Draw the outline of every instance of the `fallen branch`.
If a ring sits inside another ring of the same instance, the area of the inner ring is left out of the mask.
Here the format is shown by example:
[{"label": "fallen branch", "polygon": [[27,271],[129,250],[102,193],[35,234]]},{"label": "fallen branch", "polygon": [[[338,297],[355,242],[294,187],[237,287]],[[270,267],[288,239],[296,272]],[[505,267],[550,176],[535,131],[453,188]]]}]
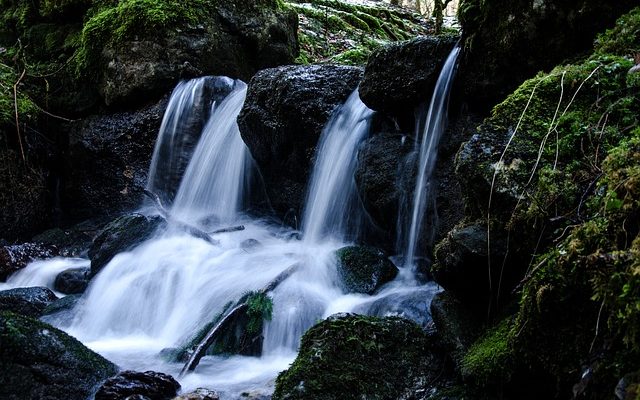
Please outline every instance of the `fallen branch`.
[{"label": "fallen branch", "polygon": [[242,231],[245,229],[244,225],[237,225],[239,226],[235,226],[224,228],[218,229],[207,233],[211,234],[209,235],[224,233],[234,232],[238,231]]},{"label": "fallen branch", "polygon": [[[179,376],[182,377],[187,373],[194,370],[197,366],[209,347],[212,345],[219,336],[226,322],[236,317],[247,310],[248,304],[246,300],[231,309],[221,320],[212,327],[204,338],[198,344],[180,372]],[[261,294],[266,294],[272,291],[285,280],[300,268],[301,264],[295,263],[276,276],[269,284],[256,293]]]}]

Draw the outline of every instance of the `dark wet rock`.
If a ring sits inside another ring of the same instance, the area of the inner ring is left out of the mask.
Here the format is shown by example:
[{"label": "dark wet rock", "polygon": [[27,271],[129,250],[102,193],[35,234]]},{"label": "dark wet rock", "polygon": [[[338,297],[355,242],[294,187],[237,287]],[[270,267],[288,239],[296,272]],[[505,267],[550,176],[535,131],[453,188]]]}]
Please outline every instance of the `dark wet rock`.
[{"label": "dark wet rock", "polygon": [[114,377],[110,378],[100,387],[95,396],[95,400],[120,400],[131,399],[168,400],[174,398],[180,388],[180,384],[175,379],[169,375],[152,371],[143,372],[129,371],[123,371]]},{"label": "dark wet rock", "polygon": [[490,284],[487,236],[487,228],[482,222],[471,224],[464,224],[453,229],[435,248],[435,263],[430,270],[436,282],[467,303],[479,305],[485,305],[488,299],[492,289],[489,285],[498,285],[502,272],[505,283],[510,271],[501,271],[506,250],[505,236],[496,234],[491,243],[491,260],[493,264]]},{"label": "dark wet rock", "polygon": [[91,267],[82,267],[80,268],[70,268],[58,274],[54,282],[54,289],[59,292],[66,294],[76,294],[83,293],[87,288],[90,278]]},{"label": "dark wet rock", "polygon": [[116,372],[118,367],[87,348],[77,340],[63,332],[49,325],[34,319],[7,312],[0,312],[0,382],[0,398],[10,400],[33,399],[54,399],[85,400],[92,394],[99,383]]},{"label": "dark wet rock", "polygon": [[357,293],[372,294],[381,286],[385,283],[392,280],[397,274],[398,270],[388,258],[385,253],[378,249],[362,246],[347,246],[336,251],[336,255],[338,259],[338,272],[347,291]]},{"label": "dark wet rock", "polygon": [[357,86],[362,76],[362,69],[354,67],[325,65],[310,65],[308,66],[288,66],[259,71],[250,81],[246,100],[238,119],[242,137],[260,168],[264,179],[267,193],[276,212],[282,217],[291,210],[294,215],[300,215],[316,145],[322,130],[334,110],[346,100],[349,95]]},{"label": "dark wet rock", "polygon": [[407,160],[408,155],[413,151],[413,137],[397,132],[388,133],[384,132],[372,136],[365,140],[358,153],[358,164],[355,174],[356,182],[360,196],[367,211],[379,227],[386,231],[391,232],[390,239],[395,236],[398,207],[404,196],[408,200],[406,183],[413,187],[415,183],[412,160]]},{"label": "dark wet rock", "polygon": [[262,247],[262,243],[259,241],[255,239],[247,239],[240,243],[240,247],[244,250],[248,252],[254,251]]},{"label": "dark wet rock", "polygon": [[58,249],[61,256],[68,257],[77,257],[83,255],[87,251],[95,237],[109,220],[104,218],[93,218],[66,228],[52,228],[38,234],[32,238],[33,242],[47,245],[54,246]]},{"label": "dark wet rock", "polygon": [[290,368],[278,375],[273,400],[298,399],[335,400],[348,398],[389,399],[416,398],[407,396],[422,392],[442,371],[442,362],[432,351],[432,341],[415,323],[396,317],[381,318],[339,314],[319,323],[307,331],[303,336],[298,356]]},{"label": "dark wet rock", "polygon": [[204,388],[199,388],[195,390],[195,391],[179,395],[172,400],[219,400],[220,398],[218,393],[212,390]]},{"label": "dark wet rock", "polygon": [[36,318],[42,315],[46,307],[59,298],[49,289],[45,287],[28,287],[26,288],[18,288],[0,291],[0,311],[8,311],[27,316]]},{"label": "dark wet rock", "polygon": [[167,103],[167,98],[138,110],[90,117],[70,125],[69,136],[69,155],[68,162],[69,176],[66,183],[63,198],[67,213],[76,218],[92,217],[99,213],[106,214],[135,208],[141,204],[154,144]]},{"label": "dark wet rock", "polygon": [[127,250],[148,239],[161,225],[165,223],[164,219],[159,216],[147,216],[135,213],[122,216],[116,219],[107,225],[101,233],[97,236],[89,250],[89,257],[91,260],[91,277],[98,273],[116,254]]},{"label": "dark wet rock", "polygon": [[0,247],[0,282],[4,282],[13,273],[23,268],[29,263],[36,260],[50,258],[58,255],[58,249],[53,246],[36,243],[25,243],[17,245],[8,245]]},{"label": "dark wet rock", "polygon": [[613,25],[617,18],[638,4],[636,0],[624,0],[612,2],[604,2],[597,0],[572,0],[560,2],[550,0],[530,1],[519,1],[506,3],[477,0],[467,0],[460,9],[459,16],[463,29],[463,41],[465,52],[458,76],[458,86],[463,90],[465,99],[471,107],[486,111],[511,92],[524,80],[534,76],[538,71],[550,69],[564,60],[583,54],[591,49],[596,34]]},{"label": "dark wet rock", "polygon": [[377,50],[369,57],[362,82],[359,88],[360,95],[364,103],[373,110],[395,115],[413,114],[415,107],[422,103],[429,101],[442,67],[445,60],[459,38],[451,36],[427,36],[385,46]]},{"label": "dark wet rock", "polygon": [[633,400],[637,399],[640,394],[640,371],[635,371],[637,372],[627,374],[621,378],[616,386],[615,391],[615,395],[617,400]]},{"label": "dark wet rock", "polygon": [[435,325],[439,340],[451,355],[455,362],[459,363],[462,357],[472,344],[478,338],[480,331],[481,323],[477,315],[464,306],[457,298],[447,291],[436,294],[431,303],[430,308],[432,318]]},{"label": "dark wet rock", "polygon": [[215,3],[215,7],[198,26],[184,24],[118,44],[105,46],[101,54],[102,78],[101,93],[107,105],[119,105],[142,101],[170,90],[180,78],[204,75],[223,75],[247,80],[259,69],[292,63],[298,53],[297,36],[297,14],[277,9],[277,2],[270,0],[251,1],[234,0]]},{"label": "dark wet rock", "polygon": [[68,295],[61,298],[48,304],[44,309],[42,313],[43,316],[53,315],[56,314],[73,309],[80,301],[82,296],[79,294],[71,294],[73,295]]}]

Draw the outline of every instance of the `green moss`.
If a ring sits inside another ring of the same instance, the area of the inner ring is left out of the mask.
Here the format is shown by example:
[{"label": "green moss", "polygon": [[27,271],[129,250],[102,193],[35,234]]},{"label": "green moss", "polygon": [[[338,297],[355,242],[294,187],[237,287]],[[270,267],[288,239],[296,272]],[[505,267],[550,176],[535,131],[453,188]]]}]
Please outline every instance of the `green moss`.
[{"label": "green moss", "polygon": [[461,368],[463,376],[470,376],[477,384],[484,385],[490,383],[498,383],[508,379],[513,363],[514,352],[510,344],[511,325],[511,321],[508,319],[502,321],[496,326],[490,329],[479,339],[472,345],[462,359]]},{"label": "green moss", "polygon": [[432,33],[431,27],[423,17],[382,5],[378,6],[358,5],[336,0],[313,0],[308,3],[299,4],[295,2],[287,2],[286,7],[298,13],[300,18],[299,40],[301,49],[300,56],[297,61],[301,63],[326,62],[354,65],[362,64],[366,55],[376,48],[389,42],[408,39],[413,37]]},{"label": "green moss", "polygon": [[16,104],[17,106],[18,118],[21,123],[32,122],[39,115],[39,109],[29,96],[24,92],[24,83],[18,85],[17,90],[17,97],[15,97],[13,87],[20,77],[18,73],[10,67],[4,64],[0,64],[0,126],[8,127],[9,126],[15,126],[16,122]]},{"label": "green moss", "polygon": [[616,23],[615,27],[598,36],[596,40],[596,52],[606,54],[613,54],[621,56],[629,56],[635,54],[640,53],[640,7],[638,7],[619,19]]},{"label": "green moss", "polygon": [[248,305],[247,314],[248,318],[247,327],[247,331],[250,335],[261,333],[263,327],[264,321],[269,321],[272,317],[273,303],[271,298],[263,292],[253,292],[247,297],[246,304]]},{"label": "green moss", "polygon": [[429,341],[418,325],[400,318],[379,318],[350,315],[325,320],[308,330],[302,338],[299,354],[291,367],[278,376],[273,399],[303,399],[330,400],[351,398],[382,399],[393,399],[402,398],[401,394],[406,390],[415,389],[415,384],[418,380],[434,370],[438,371],[439,365],[431,359],[428,351]]},{"label": "green moss", "polygon": [[123,41],[152,34],[157,37],[159,32],[170,31],[184,24],[196,24],[205,17],[209,9],[215,5],[215,0],[200,0],[189,2],[174,0],[157,1],[153,0],[124,0],[112,5],[97,7],[92,13],[82,29],[81,45],[76,58],[79,71],[91,70],[99,58],[100,53],[105,46],[109,45],[117,47]]}]

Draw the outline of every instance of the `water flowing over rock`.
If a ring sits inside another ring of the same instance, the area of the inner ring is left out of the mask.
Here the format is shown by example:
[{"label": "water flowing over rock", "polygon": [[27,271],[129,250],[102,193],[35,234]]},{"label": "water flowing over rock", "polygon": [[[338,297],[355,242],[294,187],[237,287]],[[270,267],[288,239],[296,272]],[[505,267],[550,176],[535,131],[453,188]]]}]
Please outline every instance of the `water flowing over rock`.
[{"label": "water flowing over rock", "polygon": [[174,378],[169,375],[152,371],[143,372],[129,371],[123,371],[114,377],[108,379],[100,388],[95,395],[95,400],[123,400],[138,396],[141,398],[152,400],[167,400],[172,399],[180,388],[180,384]]},{"label": "water flowing over rock", "polygon": [[9,311],[26,316],[35,318],[40,317],[47,306],[58,299],[54,293],[49,289],[45,287],[29,287],[27,288],[18,288],[0,291],[0,311]]},{"label": "water flowing over rock", "polygon": [[27,264],[37,259],[44,259],[53,257],[57,255],[58,251],[56,247],[48,245],[44,245],[37,243],[23,243],[25,244],[5,246],[0,247],[0,282],[4,281],[12,274],[22,269],[27,266]]},{"label": "water flowing over rock", "polygon": [[5,312],[0,312],[0,376],[0,397],[7,400],[32,399],[54,399],[85,400],[91,395],[99,383],[116,372],[117,367],[99,355],[88,349],[77,340],[54,327],[34,319]]},{"label": "water flowing over rock", "polygon": [[106,104],[113,106],[142,101],[165,93],[182,77],[190,77],[202,75],[226,75],[248,80],[258,69],[291,63],[298,53],[297,36],[297,14],[277,9],[275,1],[269,0],[251,1],[233,0],[216,2],[205,19],[195,26],[187,24],[148,35],[121,43],[117,46],[106,45],[100,55],[102,72],[101,93]]},{"label": "water flowing over rock", "polygon": [[454,37],[445,36],[441,37],[428,36],[385,46],[376,51],[369,57],[362,82],[359,89],[360,94],[364,103],[373,110],[395,115],[412,115],[414,108],[428,99],[429,93],[432,93],[441,70],[447,56],[451,51],[458,39]]},{"label": "water flowing over rock", "polygon": [[149,169],[147,189],[156,194],[168,205],[172,202],[181,180],[212,110],[231,93],[235,85],[232,79],[225,77],[213,77],[209,76],[180,82],[173,91],[167,105],[157,137],[151,164]]},{"label": "water flowing over rock", "polygon": [[357,86],[362,76],[362,70],[354,67],[323,65],[289,66],[260,71],[250,80],[246,102],[238,118],[242,137],[261,170],[269,198],[273,207],[279,215],[283,216],[292,209],[294,215],[300,215],[303,205],[306,184],[311,167],[316,145],[324,126],[335,109],[344,102]]},{"label": "water flowing over rock", "polygon": [[91,260],[91,276],[95,275],[117,254],[133,247],[150,237],[151,235],[164,221],[161,217],[157,216],[148,217],[141,214],[130,214],[118,218],[107,225],[101,233],[97,236],[89,250],[89,257]]}]

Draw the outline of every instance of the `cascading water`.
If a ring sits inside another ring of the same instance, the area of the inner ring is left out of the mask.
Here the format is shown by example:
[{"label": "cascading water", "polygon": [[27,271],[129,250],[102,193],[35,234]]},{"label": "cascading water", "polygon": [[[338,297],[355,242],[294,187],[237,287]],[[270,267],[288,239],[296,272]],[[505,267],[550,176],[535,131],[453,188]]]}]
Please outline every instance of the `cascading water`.
[{"label": "cascading water", "polygon": [[[182,180],[171,209],[172,217],[207,228],[241,223],[246,229],[216,235],[217,245],[170,227],[132,250],[118,254],[91,282],[80,303],[66,315],[49,320],[125,369],[162,371],[177,376],[184,364],[165,361],[160,355],[161,349],[179,346],[223,311],[227,303],[239,300],[246,292],[264,289],[286,270],[296,269],[268,294],[273,300],[273,318],[264,325],[263,357],[204,357],[196,370],[180,379],[184,391],[203,386],[218,390],[225,399],[240,398],[240,392],[256,390],[268,395],[276,373],[286,368],[295,356],[302,334],[319,320],[335,312],[353,311],[378,315],[428,316],[428,303],[437,289],[433,286],[408,285],[402,281],[392,282],[374,296],[343,293],[336,269],[335,251],[356,234],[360,221],[351,217],[358,207],[353,174],[358,146],[367,133],[371,111],[362,104],[356,91],[336,113],[323,132],[307,200],[303,225],[304,241],[297,240],[289,231],[243,215],[252,161],[240,137],[235,120],[245,96],[246,84],[229,80],[233,90],[213,108]],[[38,284],[52,285],[51,279],[62,267],[57,259],[39,265]],[[168,125],[175,125],[173,143],[181,144],[178,110],[169,108],[158,140],[162,141]],[[157,190],[159,164],[170,160],[163,151],[156,149],[150,175],[149,187]],[[173,92],[185,94],[186,98],[172,102],[172,107],[185,107],[198,84],[190,82]],[[211,217],[206,224],[201,224],[202,217]]]},{"label": "cascading water", "polygon": [[433,196],[432,177],[437,157],[437,152],[440,139],[446,127],[447,119],[447,108],[449,95],[455,71],[457,58],[461,48],[457,45],[448,56],[437,81],[427,115],[419,151],[418,170],[414,192],[412,211],[410,217],[410,222],[403,254],[403,266],[405,271],[413,269],[416,252],[416,248],[421,230],[424,217],[428,202]]},{"label": "cascading water", "polygon": [[369,118],[374,113],[361,102],[357,88],[333,116],[322,132],[316,152],[316,160],[307,197],[302,227],[305,241],[316,244],[320,239],[328,237],[338,240],[353,238],[361,224],[362,212],[358,198],[354,176],[357,160],[357,148],[369,132]]},{"label": "cascading water", "polygon": [[213,217],[220,221],[228,222],[234,219],[242,207],[245,195],[249,188],[252,162],[248,148],[242,140],[236,120],[244,102],[247,89],[246,84],[240,81],[234,81],[233,91],[216,107],[204,128],[202,137],[194,153],[177,192],[172,209],[172,214],[192,221],[206,217]]},{"label": "cascading water", "polygon": [[202,127],[202,121],[206,119],[211,107],[206,100],[204,94],[208,77],[179,82],[170,98],[162,121],[149,170],[147,189],[161,196],[165,201],[172,199],[180,178],[179,174],[184,168],[197,141]]}]

